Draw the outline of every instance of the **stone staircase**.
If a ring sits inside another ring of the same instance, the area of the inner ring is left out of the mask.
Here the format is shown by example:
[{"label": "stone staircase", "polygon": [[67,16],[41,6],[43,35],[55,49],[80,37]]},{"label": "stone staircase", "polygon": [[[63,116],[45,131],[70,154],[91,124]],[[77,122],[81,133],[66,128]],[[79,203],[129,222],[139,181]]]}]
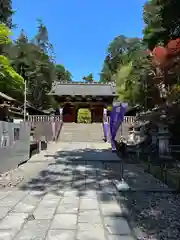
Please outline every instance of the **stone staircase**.
[{"label": "stone staircase", "polygon": [[103,140],[103,128],[102,123],[83,124],[84,123],[63,123],[63,128],[62,126],[61,132],[59,136],[58,141],[67,142],[102,142]]}]

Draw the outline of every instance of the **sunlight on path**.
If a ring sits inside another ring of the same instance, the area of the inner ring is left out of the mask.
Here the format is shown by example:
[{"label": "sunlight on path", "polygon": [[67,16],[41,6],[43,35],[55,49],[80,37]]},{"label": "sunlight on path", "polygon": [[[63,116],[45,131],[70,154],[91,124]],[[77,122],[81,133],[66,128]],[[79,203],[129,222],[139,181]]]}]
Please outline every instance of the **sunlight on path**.
[{"label": "sunlight on path", "polygon": [[28,240],[32,239],[45,240],[109,240],[133,240],[132,233],[121,206],[116,199],[118,195],[116,189],[109,178],[111,173],[100,160],[108,161],[113,159],[119,161],[116,155],[110,151],[110,144],[102,143],[80,143],[62,143],[54,144],[44,153],[33,158],[34,164],[39,161],[49,161],[48,166],[35,177],[24,183],[17,189],[7,191],[5,190],[0,191],[0,239],[5,240]]}]

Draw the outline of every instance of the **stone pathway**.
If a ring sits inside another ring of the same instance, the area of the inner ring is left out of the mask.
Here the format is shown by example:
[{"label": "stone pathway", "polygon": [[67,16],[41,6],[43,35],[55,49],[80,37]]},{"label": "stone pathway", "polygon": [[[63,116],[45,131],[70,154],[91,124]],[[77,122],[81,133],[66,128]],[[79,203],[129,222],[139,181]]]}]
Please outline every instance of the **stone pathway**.
[{"label": "stone pathway", "polygon": [[0,240],[96,240],[133,240],[134,238],[122,207],[117,201],[119,194],[109,178],[110,173],[102,161],[106,161],[110,160],[119,161],[118,157],[108,149],[109,145],[106,143],[61,143],[52,145],[50,149],[35,157],[29,161],[35,165],[39,162],[45,161],[49,164],[35,176],[28,178],[20,184],[11,190],[5,189],[0,191]]}]

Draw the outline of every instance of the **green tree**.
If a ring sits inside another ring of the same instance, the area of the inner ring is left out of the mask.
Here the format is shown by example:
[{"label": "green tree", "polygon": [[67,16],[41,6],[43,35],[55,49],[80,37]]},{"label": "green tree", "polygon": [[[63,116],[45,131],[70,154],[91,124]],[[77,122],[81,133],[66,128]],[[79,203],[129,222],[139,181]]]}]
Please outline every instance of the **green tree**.
[{"label": "green tree", "polygon": [[175,39],[180,36],[180,1],[176,0],[161,0],[159,1],[155,0],[151,0],[146,3],[144,7],[144,13],[143,15],[145,24],[144,35],[144,40],[147,44],[149,48],[149,49],[153,49],[156,45],[160,44],[164,44],[166,43],[171,39]]},{"label": "green tree", "polygon": [[71,82],[72,80],[72,75],[62,64],[58,64],[55,66],[56,80],[56,81],[60,82],[61,81],[66,81]]},{"label": "green tree", "polygon": [[31,53],[29,57],[30,65],[29,63],[28,82],[28,95],[29,99],[36,107],[41,108],[49,108],[51,101],[50,97],[48,94],[51,89],[54,78],[55,77],[54,72],[54,64],[52,61],[51,56],[48,55],[49,49],[51,45],[49,42],[48,35],[48,31],[45,25],[40,21],[38,23],[38,31],[34,39],[33,43],[30,43]]},{"label": "green tree", "polygon": [[105,58],[103,65],[103,67],[100,74],[100,81],[108,82],[112,80],[112,76],[116,73],[120,66],[122,66],[127,63],[132,56],[131,56],[136,50],[140,48],[141,44],[141,43],[140,39],[136,38],[128,38],[123,35],[121,35],[116,37],[115,37],[113,41],[109,44],[106,57]]},{"label": "green tree", "polygon": [[94,82],[93,74],[91,73],[88,75],[83,77],[83,81],[84,80],[87,82]]},{"label": "green tree", "polygon": [[100,82],[111,82],[112,78],[112,73],[107,63],[105,63],[104,62],[103,67],[100,74]]},{"label": "green tree", "polygon": [[[24,83],[23,79],[13,68],[10,63],[10,62],[6,56],[0,55],[0,91],[10,95],[15,98],[21,98],[23,95]],[[11,32],[4,24],[0,24],[0,46],[1,44],[4,45],[9,44],[11,43],[11,39],[9,37],[11,34]]]},{"label": "green tree", "polygon": [[143,105],[144,104],[145,80],[147,73],[151,71],[152,67],[148,58],[148,54],[146,52],[146,47],[140,39],[136,38],[127,38],[124,36],[120,36],[115,38],[109,46],[108,50],[108,54],[105,60],[103,68],[100,75],[100,81],[104,82],[115,81],[116,83],[118,95],[120,100],[129,102],[130,106],[139,103]]},{"label": "green tree", "polygon": [[7,27],[11,28],[13,27],[12,20],[12,16],[14,12],[12,8],[12,0],[0,0],[0,23],[4,23]]},{"label": "green tree", "polygon": [[48,41],[48,36],[45,26],[40,22],[38,26],[38,31],[36,35],[32,41],[29,41],[24,31],[22,30],[20,35],[11,48],[10,52],[8,53],[10,56],[12,64],[18,73],[22,75],[22,65],[26,66],[25,70],[27,83],[27,98],[35,107],[40,108],[49,108],[51,104],[51,98],[48,94],[52,86],[52,83],[55,78],[54,68],[54,64],[50,55],[49,54],[49,48],[50,44]]}]

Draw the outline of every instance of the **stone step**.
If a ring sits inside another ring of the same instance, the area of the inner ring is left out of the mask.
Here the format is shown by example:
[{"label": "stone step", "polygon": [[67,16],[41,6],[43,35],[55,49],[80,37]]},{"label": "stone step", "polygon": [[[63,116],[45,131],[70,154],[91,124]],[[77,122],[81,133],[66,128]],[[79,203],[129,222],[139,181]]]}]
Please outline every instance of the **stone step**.
[{"label": "stone step", "polygon": [[85,124],[68,123],[64,123],[59,137],[59,141],[70,142],[101,142],[103,138],[103,128],[101,123]]}]

